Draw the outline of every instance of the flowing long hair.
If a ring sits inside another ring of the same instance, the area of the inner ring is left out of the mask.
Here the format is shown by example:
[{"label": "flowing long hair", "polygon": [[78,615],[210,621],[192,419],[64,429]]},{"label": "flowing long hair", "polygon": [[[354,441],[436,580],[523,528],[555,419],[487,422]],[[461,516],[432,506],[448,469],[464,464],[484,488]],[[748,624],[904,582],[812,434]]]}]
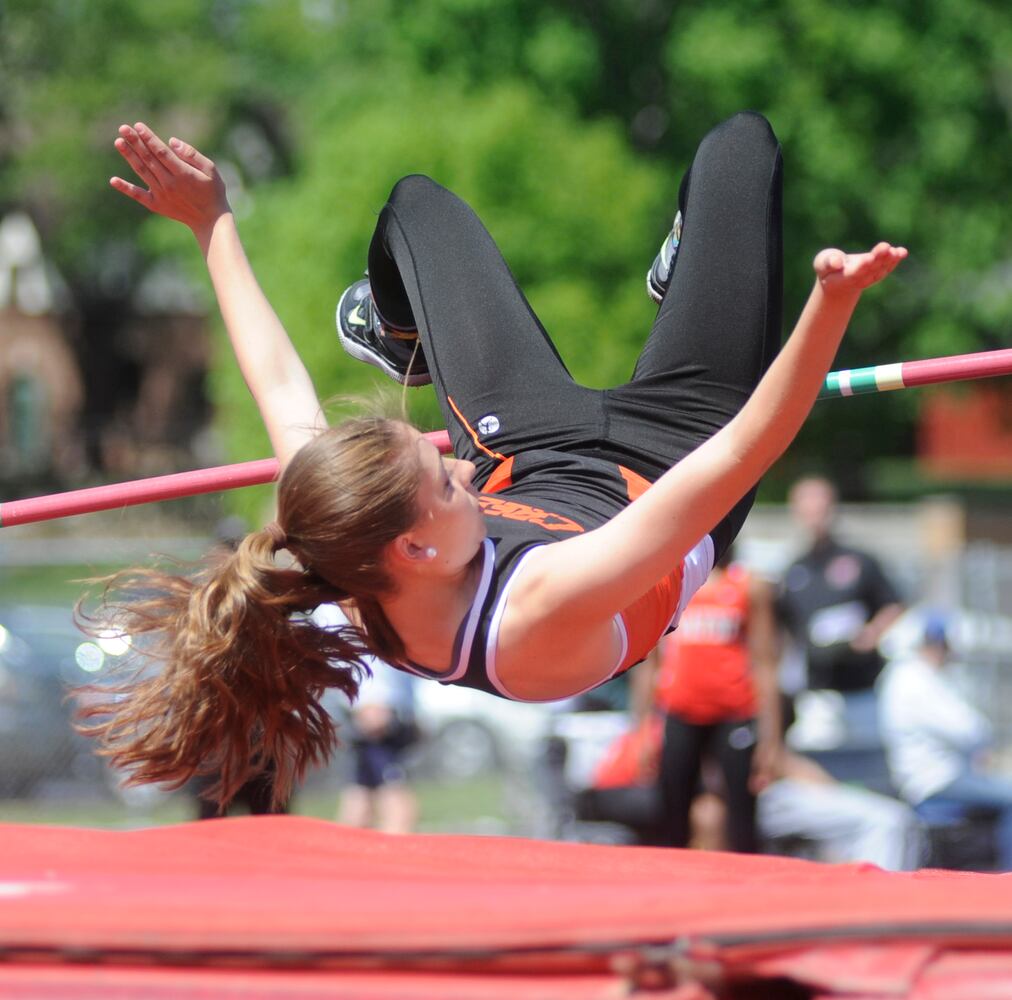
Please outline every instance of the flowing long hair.
[{"label": "flowing long hair", "polygon": [[[420,466],[403,423],[380,418],[358,418],[318,435],[293,456],[278,485],[278,523],[248,534],[233,551],[217,552],[194,574],[178,574],[158,568],[131,569],[108,579],[97,608],[77,611],[85,631],[129,635],[135,652],[131,666],[108,681],[83,689],[79,697],[80,730],[101,740],[101,751],[136,784],[154,782],[177,788],[197,774],[218,778],[207,794],[223,806],[250,776],[271,768],[274,805],[282,804],[310,765],[324,763],[336,744],[336,727],[320,700],[331,687],[354,699],[370,654],[393,662],[404,658],[404,644],[383,613],[379,598],[394,587],[385,567],[384,549],[416,521]],[[319,628],[309,616],[319,605],[346,601],[357,624]],[[281,566],[274,556],[281,547],[290,551],[295,564]]]}]

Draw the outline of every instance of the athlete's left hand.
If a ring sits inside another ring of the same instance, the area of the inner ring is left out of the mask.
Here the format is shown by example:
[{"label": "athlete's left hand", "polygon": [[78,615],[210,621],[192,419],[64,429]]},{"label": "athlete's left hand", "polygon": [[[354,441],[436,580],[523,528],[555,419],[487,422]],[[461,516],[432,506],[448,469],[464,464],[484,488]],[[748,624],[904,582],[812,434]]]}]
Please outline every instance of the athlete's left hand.
[{"label": "athlete's left hand", "polygon": [[134,126],[122,125],[114,144],[116,149],[147,187],[140,187],[117,176],[110,179],[111,187],[155,213],[185,224],[197,234],[212,227],[220,216],[230,211],[224,183],[214,163],[190,145],[174,138],[166,143],[144,123],[138,122]]},{"label": "athlete's left hand", "polygon": [[895,247],[886,242],[880,242],[871,251],[864,253],[849,253],[833,248],[821,250],[815,257],[813,265],[819,284],[826,294],[857,293],[886,277],[909,253],[905,247]]}]

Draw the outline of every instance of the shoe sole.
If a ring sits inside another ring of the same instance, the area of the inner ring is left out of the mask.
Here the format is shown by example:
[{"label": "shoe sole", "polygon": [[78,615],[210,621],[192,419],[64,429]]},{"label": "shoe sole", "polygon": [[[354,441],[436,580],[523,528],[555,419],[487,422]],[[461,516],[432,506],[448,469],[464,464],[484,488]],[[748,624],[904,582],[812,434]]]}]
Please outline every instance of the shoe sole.
[{"label": "shoe sole", "polygon": [[664,291],[659,291],[653,282],[653,266],[647,272],[645,281],[647,294],[656,304],[660,305],[663,299]]},{"label": "shoe sole", "polygon": [[[663,260],[663,252],[667,242],[666,240],[661,249],[647,273],[646,278],[646,288],[648,296],[660,306],[667,289],[667,285],[661,287],[656,284],[653,276],[659,259]],[[672,230],[677,236],[671,259],[670,270],[673,271],[673,265],[676,258],[681,241],[681,237],[683,226],[681,222],[681,212],[677,211],[673,223]],[[669,274],[668,285],[670,284],[670,272]],[[670,233],[668,239],[672,239]]]},{"label": "shoe sole", "polygon": [[432,384],[431,375],[427,373],[412,373],[406,376],[382,357],[358,342],[346,336],[341,321],[341,311],[343,303],[353,286],[349,286],[340,296],[335,315],[335,324],[340,343],[347,354],[353,358],[378,368],[391,379],[401,385],[412,387],[418,387]]}]

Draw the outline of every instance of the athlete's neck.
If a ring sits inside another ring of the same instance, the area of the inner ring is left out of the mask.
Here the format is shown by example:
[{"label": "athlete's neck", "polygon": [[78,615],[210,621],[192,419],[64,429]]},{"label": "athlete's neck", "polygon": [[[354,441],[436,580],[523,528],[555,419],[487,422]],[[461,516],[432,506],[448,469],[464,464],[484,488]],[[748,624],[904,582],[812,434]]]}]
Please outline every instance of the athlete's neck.
[{"label": "athlete's neck", "polygon": [[452,656],[457,633],[473,602],[482,573],[485,546],[481,545],[471,562],[454,574],[443,577],[414,577],[401,580],[395,593],[382,599],[380,603],[389,621],[404,642],[408,658],[413,662],[437,672],[448,672],[452,667]]}]

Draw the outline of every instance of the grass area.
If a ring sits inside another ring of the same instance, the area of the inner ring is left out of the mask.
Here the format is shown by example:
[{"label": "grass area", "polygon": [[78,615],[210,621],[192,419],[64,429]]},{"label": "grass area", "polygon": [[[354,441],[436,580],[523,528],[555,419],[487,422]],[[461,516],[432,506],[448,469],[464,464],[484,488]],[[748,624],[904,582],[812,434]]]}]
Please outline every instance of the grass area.
[{"label": "grass area", "polygon": [[105,828],[165,825],[187,821],[192,818],[193,809],[184,797],[172,797],[149,808],[130,808],[119,802],[96,798],[68,798],[49,799],[0,800],[0,822],[15,824],[37,824]]},{"label": "grass area", "polygon": [[84,592],[85,585],[76,581],[113,572],[116,567],[96,567],[76,565],[62,566],[25,567],[7,566],[0,568],[0,604],[40,604],[72,607]]},{"label": "grass area", "polygon": [[[128,806],[121,802],[96,798],[75,799],[70,797],[46,798],[27,800],[0,800],[0,823],[33,824],[103,828],[131,828],[167,825],[190,821],[195,817],[195,806],[192,798],[178,794],[153,797]],[[425,832],[472,832],[489,829],[499,832],[507,825],[503,780],[495,774],[460,782],[422,782],[415,785],[420,805],[420,831]],[[301,792],[294,801],[293,814],[331,820],[336,816],[339,799],[338,791],[311,789]]]}]

